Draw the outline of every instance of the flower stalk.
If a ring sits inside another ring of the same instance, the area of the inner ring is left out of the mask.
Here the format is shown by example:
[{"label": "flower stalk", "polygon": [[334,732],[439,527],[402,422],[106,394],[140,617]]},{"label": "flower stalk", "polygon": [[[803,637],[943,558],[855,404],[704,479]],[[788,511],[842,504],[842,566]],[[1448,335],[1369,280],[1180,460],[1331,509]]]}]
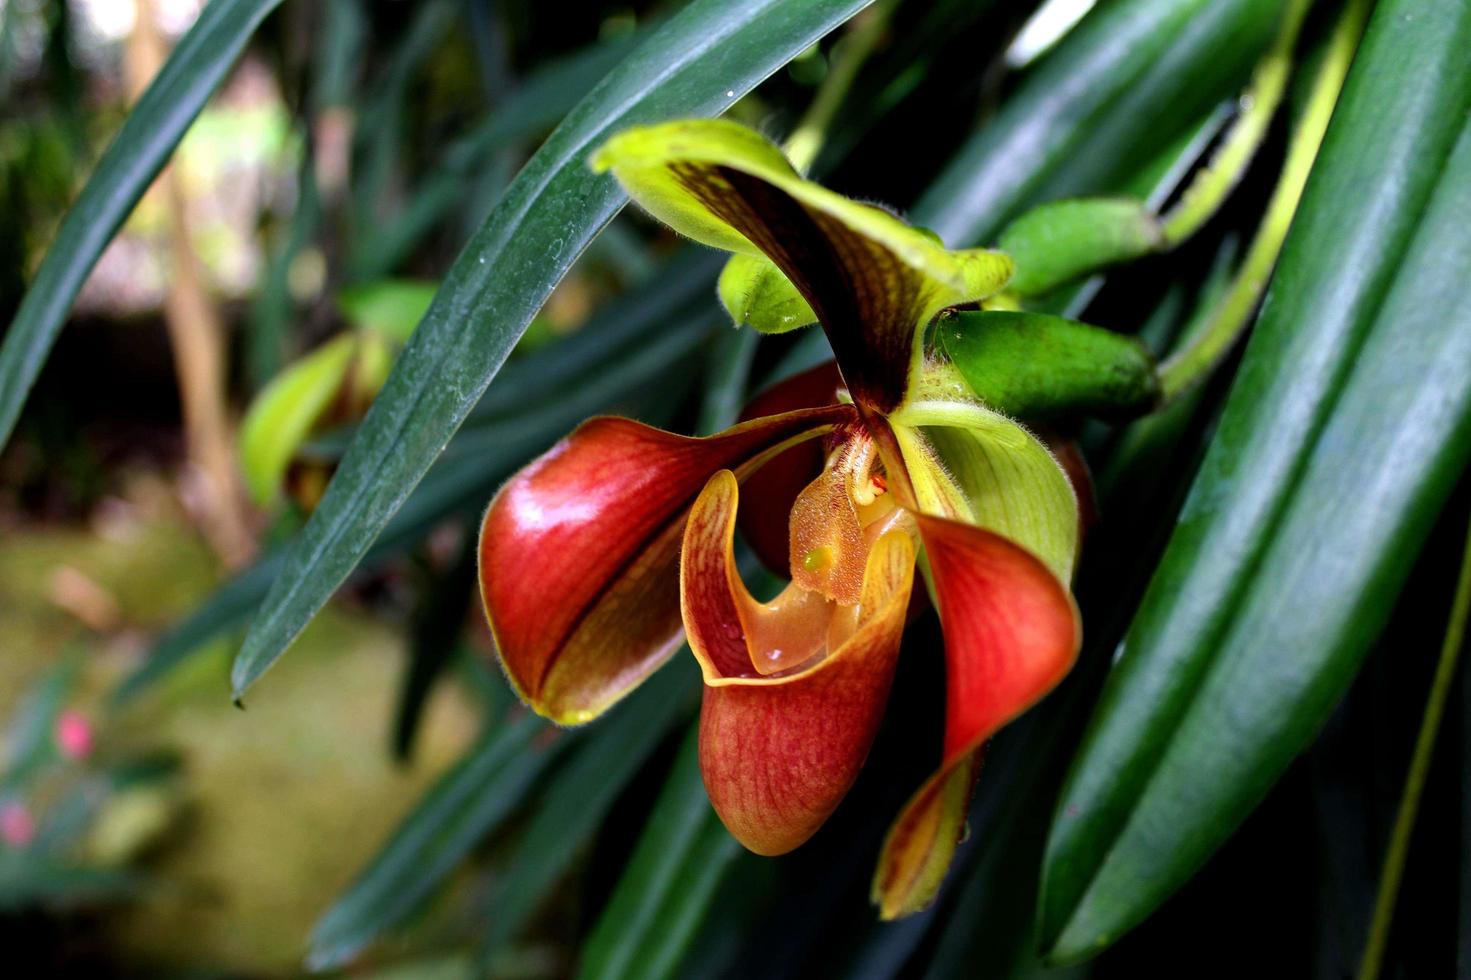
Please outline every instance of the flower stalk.
[{"label": "flower stalk", "polygon": [[1160,366],[1160,381],[1164,403],[1170,403],[1207,377],[1242,336],[1265,289],[1283,245],[1361,36],[1371,4],[1364,0],[1351,0],[1340,17],[1314,81],[1301,121],[1292,136],[1283,170],[1241,267],[1221,303],[1198,334],[1191,337],[1184,348],[1170,355]]},{"label": "flower stalk", "polygon": [[1293,53],[1306,15],[1311,4],[1309,0],[1292,0],[1282,14],[1281,25],[1271,47],[1255,67],[1250,84],[1238,101],[1240,111],[1209,165],[1194,178],[1174,208],[1160,218],[1162,237],[1167,247],[1173,247],[1191,237],[1213,216],[1244,174],[1261,143],[1286,91],[1291,72]]},{"label": "flower stalk", "polygon": [[810,171],[826,141],[828,132],[835,117],[864,64],[886,34],[890,18],[899,0],[880,0],[852,20],[849,33],[835,44],[828,70],[806,112],[788,137],[783,149],[795,170],[804,174]]}]

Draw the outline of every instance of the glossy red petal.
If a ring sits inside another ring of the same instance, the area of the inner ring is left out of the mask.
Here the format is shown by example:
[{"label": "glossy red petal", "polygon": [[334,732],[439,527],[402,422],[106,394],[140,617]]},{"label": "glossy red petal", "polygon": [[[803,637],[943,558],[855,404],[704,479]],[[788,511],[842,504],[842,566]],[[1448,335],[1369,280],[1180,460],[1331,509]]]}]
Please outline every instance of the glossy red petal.
[{"label": "glossy red petal", "polygon": [[700,758],[706,787],[715,809],[731,833],[753,852],[770,855],[788,852],[809,838],[831,814],[856,778],[877,730],[891,683],[913,575],[914,549],[906,532],[894,532],[881,538],[870,553],[855,631],[825,657],[785,674],[756,677],[751,661],[765,652],[750,649],[752,617],[761,615],[735,573],[731,543],[737,494],[733,477],[719,473],[690,512],[681,571],[684,611],[691,648],[701,663],[707,685],[701,713]]},{"label": "glossy red petal", "polygon": [[480,531],[480,576],[482,596],[504,670],[520,694],[536,711],[560,723],[576,724],[593,719],[657,667],[672,652],[680,633],[677,560],[684,514],[712,471],[747,465],[796,439],[813,437],[851,416],[851,409],[835,406],[754,420],[707,439],[680,436],[620,418],[593,418],[511,479],[490,504]]},{"label": "glossy red petal", "polygon": [[888,833],[874,881],[873,896],[886,920],[917,912],[933,900],[961,837],[981,749],[988,738],[1050,691],[1071,669],[1081,642],[1081,625],[1070,593],[1044,564],[1024,549],[989,531],[945,519],[920,515],[916,517],[932,572],[946,644],[947,684],[944,759],[942,766],[911,799]]},{"label": "glossy red petal", "polygon": [[[767,568],[784,577],[789,574],[789,514],[798,495],[821,471],[824,459],[823,441],[810,439],[778,454],[747,477],[744,484],[748,503],[738,514],[738,526],[743,538]],[[831,405],[843,383],[835,362],[829,361],[776,384],[757,395],[742,414],[742,420],[807,408]]]}]

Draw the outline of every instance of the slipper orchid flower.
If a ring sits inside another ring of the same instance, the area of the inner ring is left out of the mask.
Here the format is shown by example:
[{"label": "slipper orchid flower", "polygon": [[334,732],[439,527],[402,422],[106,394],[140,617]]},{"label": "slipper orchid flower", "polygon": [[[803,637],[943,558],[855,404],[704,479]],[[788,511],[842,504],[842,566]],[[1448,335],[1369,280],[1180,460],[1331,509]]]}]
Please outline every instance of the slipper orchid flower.
[{"label": "slipper orchid flower", "polygon": [[[917,565],[943,623],[947,679],[945,736],[940,768],[913,796],[888,833],[872,889],[885,919],[917,911],[932,901],[961,837],[982,747],[996,731],[1046,694],[1068,672],[1080,644],[1080,625],[1068,586],[1078,545],[1079,505],[1068,476],[1042,441],[978,401],[950,365],[925,352],[925,328],[945,308],[982,301],[1003,289],[1013,269],[1006,255],[986,250],[949,251],[930,233],[803,179],[765,137],[731,122],[699,120],[634,129],[614,137],[592,158],[651,213],[694,240],[737,253],[720,281],[721,296],[740,320],[770,331],[820,322],[835,352],[837,371],[807,404],[755,417],[713,436],[692,439],[619,418],[593,418],[515,476],[496,496],[483,519],[480,544],[481,592],[505,673],[529,706],[560,724],[579,724],[595,718],[663,663],[686,637],[704,675],[699,757],[710,800],[731,833],[755,853],[780,854],[800,845],[820,827],[852,785],[875,737],[893,677]],[[754,599],[738,573],[732,548],[739,505],[743,519],[786,515],[790,585],[768,603]],[[791,461],[816,456],[821,464],[800,492],[780,492]],[[822,379],[819,371],[780,387],[757,402],[787,403]]]}]

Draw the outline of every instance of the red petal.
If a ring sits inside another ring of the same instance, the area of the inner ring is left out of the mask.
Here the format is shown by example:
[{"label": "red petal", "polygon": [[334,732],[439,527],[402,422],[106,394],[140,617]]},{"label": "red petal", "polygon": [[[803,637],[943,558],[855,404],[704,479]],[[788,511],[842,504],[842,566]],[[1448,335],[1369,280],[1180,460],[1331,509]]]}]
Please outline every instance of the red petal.
[{"label": "red petal", "polygon": [[[821,471],[825,459],[822,441],[809,440],[780,453],[747,477],[744,484],[748,501],[760,501],[759,506],[747,506],[739,511],[738,526],[745,541],[770,570],[784,577],[789,573],[789,515],[797,496]],[[829,361],[776,384],[756,396],[742,415],[742,420],[794,410],[831,405],[843,384],[834,361]]]},{"label": "red petal", "polygon": [[1044,696],[1065,676],[1075,659],[1082,638],[1076,607],[1066,587],[1034,555],[992,532],[941,518],[916,515],[930,564],[946,639],[947,695],[944,764],[911,799],[888,833],[874,882],[873,896],[887,920],[923,909],[935,896],[962,834],[979,755],[985,740]]},{"label": "red petal", "polygon": [[881,538],[870,553],[856,631],[825,657],[806,667],[777,676],[754,677],[747,625],[754,604],[735,572],[731,546],[737,491],[731,474],[717,474],[690,512],[681,571],[682,596],[689,641],[704,671],[707,686],[702,707],[700,745],[702,771],[711,802],[730,832],[748,848],[760,854],[781,854],[807,840],[831,814],[854,781],[875,735],[891,683],[913,575],[914,551],[908,535],[900,531]]},{"label": "red petal", "polygon": [[677,560],[684,514],[712,471],[747,464],[795,439],[809,438],[852,416],[850,407],[834,407],[755,420],[706,439],[680,436],[620,418],[593,418],[511,479],[491,503],[481,527],[480,575],[483,600],[505,672],[522,697],[538,712],[565,725],[589,721],[640,682],[671,654],[680,632]]},{"label": "red petal", "polygon": [[835,361],[829,360],[769,386],[753,397],[741,414],[741,421],[810,408],[824,407],[837,403],[837,394],[844,386]]}]

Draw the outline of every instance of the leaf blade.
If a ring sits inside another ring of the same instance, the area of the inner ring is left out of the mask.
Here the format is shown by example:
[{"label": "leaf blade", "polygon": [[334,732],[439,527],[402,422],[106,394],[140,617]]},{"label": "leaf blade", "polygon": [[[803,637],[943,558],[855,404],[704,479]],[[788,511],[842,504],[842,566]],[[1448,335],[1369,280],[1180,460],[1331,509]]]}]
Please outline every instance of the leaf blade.
[{"label": "leaf blade", "polygon": [[532,740],[544,727],[542,720],[526,715],[512,725],[492,731],[428,792],[421,802],[398,827],[372,862],[313,927],[307,961],[310,969],[324,969],[347,962],[378,935],[412,912],[490,829],[506,818],[552,755]]},{"label": "leaf blade", "polygon": [[1024,79],[1003,110],[963,146],[912,210],[915,222],[933,228],[951,246],[985,242],[1025,206],[1057,197],[1118,191],[1119,179],[1145,161],[1133,158],[1182,130],[1243,84],[1253,61],[1271,38],[1279,4],[1260,0],[1129,0],[1097,7]]},{"label": "leaf blade", "polygon": [[[1069,776],[1049,840],[1043,903],[1044,940],[1059,960],[1084,957],[1142,919],[1198,866],[1244,817],[1325,718],[1381,624],[1454,471],[1467,422],[1467,384],[1442,372],[1467,361],[1455,332],[1471,314],[1471,298],[1446,263],[1462,263],[1471,244],[1449,215],[1464,207],[1471,136],[1458,134],[1471,98],[1471,72],[1456,53],[1471,43],[1471,17],[1462,7],[1378,8],[1346,86],[1211,450]],[[1234,753],[1225,768],[1211,768],[1211,740]],[[1430,385],[1431,411],[1412,400]],[[1417,51],[1415,75],[1402,68],[1410,50]],[[1372,200],[1353,193],[1362,185],[1380,189]],[[1379,152],[1385,137],[1395,141],[1394,153]]]},{"label": "leaf blade", "polygon": [[551,886],[556,883],[583,843],[592,836],[623,790],[678,723],[688,718],[699,683],[691,654],[682,651],[632,696],[629,705],[591,732],[570,760],[549,779],[546,791],[536,802],[525,834],[516,844],[515,855],[502,880],[498,898],[492,909],[493,918],[479,955],[488,962],[516,934]]},{"label": "leaf blade", "polygon": [[587,941],[577,975],[580,980],[611,980],[636,974],[651,980],[673,975],[729,866],[744,852],[711,809],[699,772],[697,746],[697,726],[693,726],[653,809],[652,815],[612,895]]}]

